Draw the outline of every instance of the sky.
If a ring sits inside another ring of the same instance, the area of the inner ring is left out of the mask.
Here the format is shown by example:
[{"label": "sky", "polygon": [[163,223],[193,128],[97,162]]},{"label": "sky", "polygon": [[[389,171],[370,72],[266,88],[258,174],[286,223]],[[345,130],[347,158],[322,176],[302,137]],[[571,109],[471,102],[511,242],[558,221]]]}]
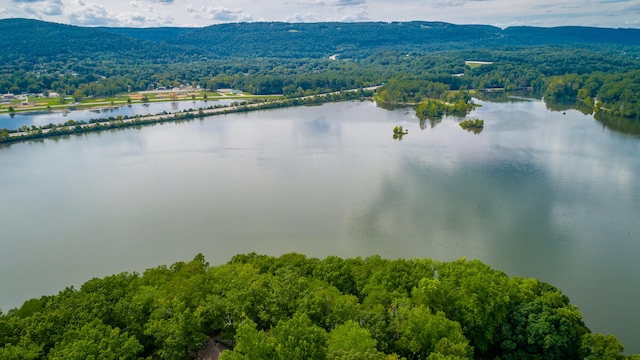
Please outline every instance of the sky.
[{"label": "sky", "polygon": [[640,0],[105,0],[0,0],[0,18],[28,18],[81,26],[146,27],[168,26],[197,27],[233,22],[278,21],[293,22],[354,21],[442,21],[457,24],[486,24],[504,28],[509,26],[524,25],[549,27],[553,26],[574,25],[619,28],[640,28]]}]

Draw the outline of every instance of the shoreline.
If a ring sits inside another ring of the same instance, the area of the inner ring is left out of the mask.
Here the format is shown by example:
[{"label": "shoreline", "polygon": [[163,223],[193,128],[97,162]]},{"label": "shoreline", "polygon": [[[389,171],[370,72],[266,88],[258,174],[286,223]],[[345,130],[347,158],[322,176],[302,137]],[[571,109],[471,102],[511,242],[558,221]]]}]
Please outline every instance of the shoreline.
[{"label": "shoreline", "polygon": [[[337,101],[361,99],[372,95],[377,86],[372,87],[353,89],[323,94],[287,99],[266,100],[266,101],[223,106],[214,106],[207,108],[200,108],[195,110],[170,113],[164,112],[159,114],[129,117],[107,118],[93,120],[89,122],[71,120],[64,124],[42,126],[24,131],[13,130],[0,133],[0,144],[12,144],[20,142],[43,139],[75,134],[80,134],[135,126],[150,125],[163,122],[189,120],[223,114],[305,105],[311,105]],[[259,97],[240,96],[239,99],[250,100],[259,100],[265,98]]]},{"label": "shoreline", "polygon": [[[141,100],[130,100],[132,101],[123,100],[105,101],[82,103],[75,103],[51,105],[17,105],[12,112],[8,108],[14,106],[10,104],[4,104],[0,110],[0,114],[18,114],[48,111],[66,111],[83,110],[100,109],[130,105],[141,104],[146,104]],[[279,94],[269,95],[246,95],[222,95],[202,97],[190,98],[185,97],[176,99],[165,97],[150,99],[145,103],[171,102],[194,101],[208,101],[231,100],[256,99],[278,99],[284,96]],[[4,108],[5,105],[9,106]]]}]

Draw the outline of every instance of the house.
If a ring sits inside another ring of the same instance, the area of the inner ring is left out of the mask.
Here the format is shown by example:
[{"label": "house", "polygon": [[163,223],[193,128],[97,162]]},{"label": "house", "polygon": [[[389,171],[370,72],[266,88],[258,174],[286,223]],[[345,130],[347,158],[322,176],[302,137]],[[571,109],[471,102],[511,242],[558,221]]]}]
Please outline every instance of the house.
[{"label": "house", "polygon": [[9,103],[13,100],[15,99],[15,95],[10,93],[6,93],[8,94],[3,94],[1,102],[4,103]]}]

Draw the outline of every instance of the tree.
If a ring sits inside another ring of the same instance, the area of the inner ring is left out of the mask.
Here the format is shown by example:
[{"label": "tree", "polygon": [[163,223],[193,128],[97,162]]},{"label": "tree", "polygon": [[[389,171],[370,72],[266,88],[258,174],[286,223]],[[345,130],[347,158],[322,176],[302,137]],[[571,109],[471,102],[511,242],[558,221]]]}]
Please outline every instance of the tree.
[{"label": "tree", "polygon": [[0,358],[4,360],[25,360],[38,359],[42,358],[41,349],[35,343],[29,343],[26,347],[20,345],[16,346],[9,344],[5,347],[0,347]]},{"label": "tree", "polygon": [[277,358],[282,360],[325,359],[325,354],[327,338],[326,332],[318,326],[313,324],[306,314],[297,313],[289,320],[281,321],[271,331],[271,335],[274,339]]},{"label": "tree", "polygon": [[422,305],[412,307],[406,303],[396,303],[397,315],[393,317],[392,324],[398,336],[397,345],[399,355],[410,357],[425,357],[432,353],[437,352],[445,356],[451,355],[466,359],[471,359],[473,351],[463,333],[459,323],[447,319],[443,312],[432,314],[428,307]]},{"label": "tree", "polygon": [[593,334],[585,334],[582,339],[582,358],[589,360],[597,360],[601,359],[616,360],[624,360],[625,356],[623,355],[624,347],[615,336],[611,335]]},{"label": "tree", "polygon": [[539,354],[544,354],[544,359],[581,359],[580,354],[582,338],[588,331],[582,322],[580,313],[576,307],[568,304],[568,298],[555,291],[549,291],[536,296],[533,300],[517,305],[509,314],[501,328],[497,341],[500,345],[501,351],[504,359],[528,359]]},{"label": "tree", "polygon": [[200,317],[182,301],[176,298],[169,300],[165,298],[160,298],[155,306],[155,310],[151,315],[148,322],[145,325],[145,335],[152,336],[155,340],[157,349],[157,353],[161,359],[187,359],[190,352],[196,352],[204,343],[207,337],[202,330]]},{"label": "tree", "polygon": [[139,342],[133,337],[126,333],[122,333],[119,329],[114,329],[98,320],[94,320],[77,330],[73,330],[66,333],[62,342],[57,345],[49,354],[48,359],[55,360],[72,359],[70,360],[101,359],[136,359],[143,349]]},{"label": "tree", "polygon": [[243,323],[239,326],[235,337],[236,345],[233,350],[226,350],[222,352],[220,359],[223,360],[237,360],[244,359],[248,360],[255,359],[272,359],[276,358],[274,341],[264,332],[257,329],[256,324],[246,317]]},{"label": "tree", "polygon": [[343,324],[337,326],[330,332],[327,344],[327,358],[331,359],[348,360],[368,360],[385,359],[385,354],[376,350],[377,341],[371,337],[370,332],[353,321],[349,320]]}]

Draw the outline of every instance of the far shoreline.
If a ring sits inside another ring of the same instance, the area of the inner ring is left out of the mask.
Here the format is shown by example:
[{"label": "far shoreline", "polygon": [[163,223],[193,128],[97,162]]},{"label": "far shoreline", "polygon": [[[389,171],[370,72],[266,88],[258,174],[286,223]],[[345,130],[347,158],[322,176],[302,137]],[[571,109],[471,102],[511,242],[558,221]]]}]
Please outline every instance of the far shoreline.
[{"label": "far shoreline", "polygon": [[[367,97],[371,97],[377,86],[365,88],[360,88],[322,94],[285,99],[280,96],[271,96],[267,98],[260,96],[249,96],[223,97],[223,99],[234,100],[253,100],[258,102],[233,103],[226,106],[214,106],[192,110],[188,110],[171,113],[165,112],[153,115],[122,116],[108,118],[96,119],[89,122],[70,120],[64,124],[26,127],[16,130],[5,129],[0,135],[0,145],[57,137],[75,134],[80,134],[135,126],[150,125],[163,122],[191,120],[197,118],[202,118],[215,115],[305,105],[315,105],[330,102],[361,99]],[[187,101],[195,99],[183,99],[182,101]],[[221,99],[210,99],[215,102]],[[119,106],[125,106],[131,103],[126,103]],[[174,99],[169,101],[179,101]]]}]

